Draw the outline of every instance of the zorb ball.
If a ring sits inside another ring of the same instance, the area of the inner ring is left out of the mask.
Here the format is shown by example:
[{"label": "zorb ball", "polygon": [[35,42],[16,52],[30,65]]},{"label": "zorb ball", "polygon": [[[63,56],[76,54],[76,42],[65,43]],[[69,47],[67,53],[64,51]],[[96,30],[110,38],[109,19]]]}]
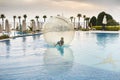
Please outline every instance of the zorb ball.
[{"label": "zorb ball", "polygon": [[60,42],[60,40],[63,36],[64,40],[64,45],[69,45],[72,40],[73,40],[74,36],[74,27],[72,23],[67,19],[65,17],[59,16],[53,16],[55,17],[50,17],[47,22],[44,23],[43,28],[43,32],[44,34],[43,35],[46,42],[50,45],[55,45],[59,40]]}]

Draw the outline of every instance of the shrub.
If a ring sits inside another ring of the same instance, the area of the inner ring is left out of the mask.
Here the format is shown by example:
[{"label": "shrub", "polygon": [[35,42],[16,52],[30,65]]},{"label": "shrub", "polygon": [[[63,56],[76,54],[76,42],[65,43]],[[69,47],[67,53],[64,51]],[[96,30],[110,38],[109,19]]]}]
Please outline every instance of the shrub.
[{"label": "shrub", "polygon": [[1,37],[0,35],[0,39],[5,39],[10,37],[7,35],[2,35]]},{"label": "shrub", "polygon": [[102,30],[102,26],[94,26],[91,28],[98,30]]},{"label": "shrub", "polygon": [[85,31],[89,31],[89,29],[83,28],[80,30]]},{"label": "shrub", "polygon": [[[105,29],[107,31],[119,31],[120,27],[120,26],[106,26]],[[91,28],[95,28],[97,30],[102,30],[102,26],[94,26]]]},{"label": "shrub", "polygon": [[115,26],[107,26],[106,29],[108,31],[118,31],[119,29],[119,27]]}]

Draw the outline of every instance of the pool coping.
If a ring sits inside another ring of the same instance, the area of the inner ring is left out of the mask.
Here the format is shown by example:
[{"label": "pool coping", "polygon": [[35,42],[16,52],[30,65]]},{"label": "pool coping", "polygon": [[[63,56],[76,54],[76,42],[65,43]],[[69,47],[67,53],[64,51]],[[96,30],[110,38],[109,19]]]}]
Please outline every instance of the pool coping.
[{"label": "pool coping", "polygon": [[[2,41],[12,39],[20,37],[30,36],[43,34],[41,31],[40,33],[36,33],[32,34],[33,33],[21,35],[15,36],[13,36],[9,38],[5,39],[1,39],[0,41]],[[84,32],[87,33],[85,32],[92,33],[120,33],[120,31],[105,31],[97,30],[93,31],[89,30],[91,31],[74,31],[77,32]]]},{"label": "pool coping", "polygon": [[120,31],[88,31],[91,33],[120,33]]},{"label": "pool coping", "polygon": [[9,37],[11,38],[1,39],[0,41],[8,40],[20,37],[24,37],[28,36],[39,35],[44,34],[42,32],[38,33],[32,34],[33,33],[21,35],[15,36]]},{"label": "pool coping", "polygon": [[77,31],[75,32],[80,32],[87,33],[85,32],[90,33],[120,33],[120,31],[103,31],[97,30],[93,31],[89,30],[91,31]]}]

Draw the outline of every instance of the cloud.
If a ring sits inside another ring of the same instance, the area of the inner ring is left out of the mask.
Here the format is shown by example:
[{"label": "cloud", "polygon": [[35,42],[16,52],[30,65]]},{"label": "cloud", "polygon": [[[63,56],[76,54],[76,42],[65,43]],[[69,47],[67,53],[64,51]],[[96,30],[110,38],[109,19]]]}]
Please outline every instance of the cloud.
[{"label": "cloud", "polygon": [[112,5],[117,6],[119,6],[120,0],[52,0],[55,1],[60,2],[69,1],[81,3],[93,4],[97,5],[106,6],[114,6]]},{"label": "cloud", "polygon": [[[0,0],[0,9],[1,13],[10,14],[22,14],[24,13],[32,15],[41,14],[47,14],[52,15],[64,13],[67,16],[73,15],[77,16],[75,15],[79,13],[84,14],[88,15],[86,16],[91,16],[95,15],[96,16],[99,12],[103,11],[107,11],[107,12],[111,13],[117,12],[116,16],[118,14],[120,10],[120,5],[119,7],[120,0],[10,0],[12,1],[8,0]],[[114,9],[114,12],[113,11]]]},{"label": "cloud", "polygon": [[95,8],[94,6],[103,8],[104,7],[111,7],[118,6],[118,4],[120,1],[118,0],[10,0],[12,1],[6,0],[0,0],[0,7],[6,7],[10,8],[17,7],[21,8],[26,7],[24,8],[28,7],[26,8],[30,7],[33,8],[31,7],[35,8],[33,7],[39,8],[37,7],[44,8],[48,7],[53,8],[57,8],[55,7],[61,8],[59,7],[65,8],[63,7],[67,8],[71,8],[74,9],[84,7],[84,8],[88,8],[89,9],[93,7]]}]

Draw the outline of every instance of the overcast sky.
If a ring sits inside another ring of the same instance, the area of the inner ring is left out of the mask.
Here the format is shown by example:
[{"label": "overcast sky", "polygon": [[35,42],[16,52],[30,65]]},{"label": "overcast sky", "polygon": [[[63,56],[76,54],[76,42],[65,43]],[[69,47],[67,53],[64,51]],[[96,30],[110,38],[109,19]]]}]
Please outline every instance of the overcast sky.
[{"label": "overcast sky", "polygon": [[53,16],[58,14],[62,15],[62,14],[67,17],[74,16],[76,17],[77,14],[80,13],[83,15],[85,15],[89,17],[93,16],[97,16],[100,12],[104,11],[112,15],[114,19],[115,19],[120,22],[120,4],[119,6],[120,0],[0,0],[0,14],[5,14],[7,18],[12,19],[13,14],[14,15],[19,16],[17,15],[23,16],[23,14],[27,14],[29,19],[32,18],[34,18],[34,16],[39,15],[41,19],[44,14],[48,16],[49,18],[49,16]]}]

